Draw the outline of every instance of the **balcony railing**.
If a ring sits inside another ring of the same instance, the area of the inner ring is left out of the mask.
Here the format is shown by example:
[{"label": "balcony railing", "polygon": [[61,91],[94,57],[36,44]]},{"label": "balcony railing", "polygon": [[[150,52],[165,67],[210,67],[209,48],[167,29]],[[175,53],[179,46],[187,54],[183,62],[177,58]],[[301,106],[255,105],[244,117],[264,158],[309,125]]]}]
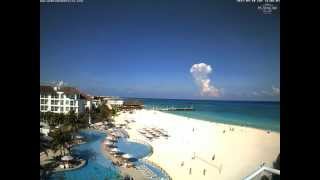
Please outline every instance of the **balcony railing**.
[{"label": "balcony railing", "polygon": [[272,174],[274,174],[280,176],[280,170],[274,169],[269,167],[263,166],[261,167],[248,176],[243,179],[246,180],[258,180],[262,179],[263,176],[269,177],[270,180],[273,178],[271,178]]}]

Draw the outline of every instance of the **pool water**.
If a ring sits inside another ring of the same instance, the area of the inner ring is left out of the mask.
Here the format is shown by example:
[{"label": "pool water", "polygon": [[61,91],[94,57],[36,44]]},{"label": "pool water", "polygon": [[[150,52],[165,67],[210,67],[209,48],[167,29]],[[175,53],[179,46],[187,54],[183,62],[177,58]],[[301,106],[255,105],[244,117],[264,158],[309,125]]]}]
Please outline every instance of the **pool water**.
[{"label": "pool water", "polygon": [[151,153],[151,147],[146,146],[146,145],[134,142],[128,141],[125,139],[120,138],[117,144],[118,148],[120,151],[131,155],[135,158],[140,159],[144,157],[145,157]]},{"label": "pool water", "polygon": [[72,149],[72,153],[77,156],[83,159],[87,160],[87,164],[82,168],[70,171],[54,173],[49,179],[55,180],[59,179],[78,180],[92,180],[117,179],[121,179],[118,169],[114,166],[112,164],[111,160],[105,158],[101,151],[101,142],[104,140],[105,136],[104,134],[92,131],[83,131],[79,133],[87,139],[87,143],[76,146]]},{"label": "pool water", "polygon": [[[112,165],[112,161],[104,156],[101,151],[101,144],[104,140],[106,136],[105,134],[99,132],[88,130],[86,130],[79,133],[86,138],[87,143],[76,146],[72,148],[72,152],[73,156],[81,158],[86,160],[87,164],[81,168],[74,170],[54,173],[50,176],[49,180],[58,180],[62,179],[73,180],[116,180],[123,179],[120,175],[119,171],[117,167]],[[151,147],[146,145],[128,141],[125,139],[119,139],[119,141],[117,144],[118,147],[122,152],[130,154],[136,158],[140,159],[148,155],[151,151]],[[167,179],[167,177],[158,169],[140,160],[135,162],[136,165],[143,164],[151,170],[157,175],[159,179]]]}]

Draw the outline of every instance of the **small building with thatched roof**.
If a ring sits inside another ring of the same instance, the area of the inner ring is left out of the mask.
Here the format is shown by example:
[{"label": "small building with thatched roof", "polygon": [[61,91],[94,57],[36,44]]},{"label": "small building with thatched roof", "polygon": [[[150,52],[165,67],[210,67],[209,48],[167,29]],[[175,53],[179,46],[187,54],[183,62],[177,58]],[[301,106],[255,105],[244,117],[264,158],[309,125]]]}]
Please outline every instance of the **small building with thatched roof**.
[{"label": "small building with thatched roof", "polygon": [[143,109],[144,106],[143,101],[142,101],[131,99],[127,100],[125,100],[123,104],[123,107],[121,107],[125,110],[141,109]]}]

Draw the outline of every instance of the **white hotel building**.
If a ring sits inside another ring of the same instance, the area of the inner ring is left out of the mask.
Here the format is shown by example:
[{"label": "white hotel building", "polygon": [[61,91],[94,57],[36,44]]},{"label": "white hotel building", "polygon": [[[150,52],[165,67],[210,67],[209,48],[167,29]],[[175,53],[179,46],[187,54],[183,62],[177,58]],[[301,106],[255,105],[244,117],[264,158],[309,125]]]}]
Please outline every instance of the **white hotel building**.
[{"label": "white hotel building", "polygon": [[72,110],[76,113],[83,112],[84,112],[86,108],[91,108],[91,102],[89,97],[82,93],[77,89],[73,87],[62,87],[44,86],[40,85],[40,111],[42,112],[46,112],[50,111],[56,113],[67,113]]}]

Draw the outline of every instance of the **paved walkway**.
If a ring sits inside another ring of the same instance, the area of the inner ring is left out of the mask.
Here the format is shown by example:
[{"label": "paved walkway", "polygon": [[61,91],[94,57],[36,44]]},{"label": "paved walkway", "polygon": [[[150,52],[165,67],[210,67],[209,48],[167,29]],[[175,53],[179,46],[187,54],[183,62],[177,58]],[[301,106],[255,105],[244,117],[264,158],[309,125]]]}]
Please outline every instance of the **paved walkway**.
[{"label": "paved walkway", "polygon": [[[120,171],[123,176],[128,175],[129,175],[135,179],[136,180],[148,180],[148,178],[144,176],[145,175],[141,172],[134,168],[128,168],[122,167],[118,167]],[[118,161],[117,160],[115,157],[110,154],[104,146],[102,142],[101,146],[101,150],[105,156],[109,159],[110,159],[114,162]]]}]

